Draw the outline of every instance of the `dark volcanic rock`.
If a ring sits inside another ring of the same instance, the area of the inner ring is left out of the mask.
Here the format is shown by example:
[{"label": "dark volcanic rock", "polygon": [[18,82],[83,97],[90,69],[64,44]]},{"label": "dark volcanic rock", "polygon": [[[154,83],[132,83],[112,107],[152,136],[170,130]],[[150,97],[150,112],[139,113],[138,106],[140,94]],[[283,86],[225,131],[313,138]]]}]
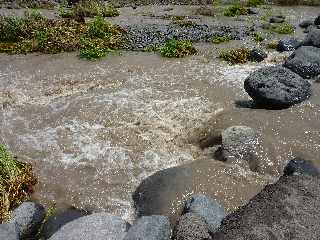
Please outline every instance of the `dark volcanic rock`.
[{"label": "dark volcanic rock", "polygon": [[250,51],[250,56],[251,60],[258,62],[260,62],[264,60],[268,56],[263,50],[259,49],[254,49]]},{"label": "dark volcanic rock", "polygon": [[314,24],[316,25],[320,25],[320,15],[315,19]]},{"label": "dark volcanic rock", "polygon": [[260,106],[265,108],[278,109],[288,107],[294,104],[299,103],[307,99],[311,96],[311,87],[310,83],[302,78],[297,74],[285,68],[280,66],[274,67],[268,67],[260,69],[254,72],[246,79],[244,83],[244,87],[246,91],[253,100]]},{"label": "dark volcanic rock", "polygon": [[19,238],[18,233],[16,227],[14,223],[8,223],[6,224],[0,224],[0,239],[3,240],[18,240]]},{"label": "dark volcanic rock", "polygon": [[306,39],[303,41],[303,45],[310,46],[312,46],[320,48],[320,29],[313,27],[311,27],[309,32],[307,36],[306,35]]},{"label": "dark volcanic rock", "polygon": [[12,216],[11,222],[15,224],[16,224],[18,233],[20,238],[34,238],[38,231],[45,216],[45,210],[43,206],[39,204],[32,202],[24,202],[18,207],[13,211]]},{"label": "dark volcanic rock", "polygon": [[213,240],[268,240],[272,239],[283,240],[315,240],[320,239],[320,230],[319,226],[320,218],[320,179],[308,176],[301,176],[282,176],[277,183],[267,186],[246,205],[228,216],[224,219],[221,227],[218,232],[213,235]]},{"label": "dark volcanic rock", "polygon": [[222,220],[225,216],[225,212],[223,207],[216,201],[210,198],[209,198],[202,194],[196,194],[198,195],[193,195],[186,203],[185,208],[183,212],[196,214],[203,218],[208,225],[209,230],[212,234],[220,225]]},{"label": "dark volcanic rock", "polygon": [[283,16],[274,16],[270,18],[269,22],[272,23],[283,23],[285,21],[285,17]]},{"label": "dark volcanic rock", "polygon": [[129,224],[120,218],[115,216],[111,214],[102,212],[103,213],[96,213],[86,216],[77,219],[68,223],[60,228],[49,240],[119,240],[123,240],[129,227]]},{"label": "dark volcanic rock", "polygon": [[288,164],[286,166],[284,170],[284,175],[288,176],[293,175],[305,175],[316,176],[320,176],[320,173],[318,169],[314,166],[312,162],[299,158],[295,158],[291,160],[290,160]]},{"label": "dark volcanic rock", "polygon": [[299,48],[285,61],[284,66],[288,68],[292,71],[298,74],[302,77],[308,79],[313,78],[320,74],[320,48],[318,48],[310,46],[303,46]]},{"label": "dark volcanic rock", "polygon": [[293,51],[298,47],[300,46],[300,41],[295,38],[286,38],[288,39],[283,39],[278,42],[277,50],[280,52],[289,51]]},{"label": "dark volcanic rock", "polygon": [[127,234],[124,239],[125,240],[159,240],[166,240],[170,239],[171,233],[170,223],[168,218],[164,216],[158,215],[154,215],[152,216],[144,216],[137,220],[129,230]]},{"label": "dark volcanic rock", "polygon": [[83,211],[84,210],[79,210],[75,208],[70,208],[59,211],[55,213],[47,219],[43,226],[42,231],[42,235],[46,240],[50,237],[64,225],[74,220],[83,216],[87,215],[87,212]]},{"label": "dark volcanic rock", "polygon": [[303,21],[298,25],[302,28],[306,28],[314,24],[314,21],[312,20],[305,20]]},{"label": "dark volcanic rock", "polygon": [[207,240],[211,239],[209,232],[208,226],[204,219],[199,216],[199,215],[191,213],[187,213],[183,215],[182,215],[179,220],[176,226],[175,227],[173,235],[173,239],[178,240]]}]

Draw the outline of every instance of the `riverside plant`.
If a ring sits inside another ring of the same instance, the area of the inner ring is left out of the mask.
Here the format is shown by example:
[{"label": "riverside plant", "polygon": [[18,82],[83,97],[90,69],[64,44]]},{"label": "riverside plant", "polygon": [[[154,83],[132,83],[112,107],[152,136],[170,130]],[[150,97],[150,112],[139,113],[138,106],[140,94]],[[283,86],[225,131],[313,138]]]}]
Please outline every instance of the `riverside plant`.
[{"label": "riverside plant", "polygon": [[224,15],[229,17],[233,17],[241,15],[248,15],[248,9],[240,4],[239,2],[235,2],[234,4],[228,7],[224,10]]},{"label": "riverside plant", "polygon": [[4,146],[0,144],[0,223],[4,221],[9,219],[11,210],[16,207],[24,201],[30,198],[30,194],[33,192],[32,188],[37,182],[32,170],[32,166],[29,164],[21,162],[12,157]]},{"label": "riverside plant", "polygon": [[226,35],[222,36],[213,36],[211,41],[212,41],[213,44],[218,44],[231,41],[232,39],[233,38],[229,35]]},{"label": "riverside plant", "polygon": [[183,57],[197,53],[197,51],[192,42],[188,40],[182,40],[170,39],[172,40],[168,40],[162,47],[160,47],[157,49],[161,56],[171,58],[179,58]]},{"label": "riverside plant", "polygon": [[[54,54],[54,53],[75,51],[80,49],[80,57],[91,59],[103,57],[108,51],[119,49],[121,44],[123,31],[120,27],[115,26],[105,21],[102,16],[96,16],[93,20],[88,23],[80,23],[72,19],[67,20],[61,19],[51,20],[35,15],[26,14],[26,17],[22,18],[12,16],[8,17],[0,17],[0,52],[4,52],[12,54],[38,52]],[[94,51],[98,52],[95,54],[90,54]],[[105,54],[101,54],[103,51]]]},{"label": "riverside plant", "polygon": [[293,26],[290,24],[286,22],[282,22],[284,23],[274,24],[272,24],[267,27],[267,30],[280,34],[293,34],[295,30],[294,26]]},{"label": "riverside plant", "polygon": [[239,48],[239,49],[221,50],[218,57],[232,64],[243,64],[249,61],[250,57],[250,50],[247,48]]}]

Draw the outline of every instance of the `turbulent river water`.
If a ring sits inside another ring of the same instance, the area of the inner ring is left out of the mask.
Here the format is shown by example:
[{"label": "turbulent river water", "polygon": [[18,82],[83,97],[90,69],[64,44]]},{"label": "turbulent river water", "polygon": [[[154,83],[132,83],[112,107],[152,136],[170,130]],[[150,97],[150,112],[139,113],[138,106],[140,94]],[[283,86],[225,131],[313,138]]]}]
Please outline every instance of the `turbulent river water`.
[{"label": "turbulent river water", "polygon": [[[105,209],[131,221],[134,215],[131,195],[141,180],[161,169],[210,158],[215,164],[219,183],[212,180],[213,189],[229,212],[244,203],[266,184],[275,180],[288,160],[294,157],[302,157],[320,164],[320,84],[313,83],[313,97],[309,100],[285,110],[269,110],[248,108],[246,104],[250,99],[243,89],[243,81],[255,69],[281,61],[283,56],[274,52],[270,53],[269,58],[261,64],[253,63],[231,66],[215,58],[212,46],[199,44],[200,52],[197,56],[180,59],[164,59],[153,53],[123,52],[113,54],[97,62],[89,62],[78,59],[75,53],[70,54],[44,55],[39,54],[23,55],[0,55],[0,101],[2,105],[0,118],[1,130],[0,141],[8,147],[18,158],[32,163],[39,178],[39,183],[34,197],[47,205],[54,203],[58,205],[69,204],[88,209],[96,210]],[[264,167],[259,173],[247,171],[239,167],[227,172],[228,167],[212,158],[210,151],[200,148],[201,135],[212,130],[220,130],[232,125],[246,125],[256,130],[261,137],[262,148],[259,154]],[[240,186],[245,186],[249,191],[239,192]]]}]

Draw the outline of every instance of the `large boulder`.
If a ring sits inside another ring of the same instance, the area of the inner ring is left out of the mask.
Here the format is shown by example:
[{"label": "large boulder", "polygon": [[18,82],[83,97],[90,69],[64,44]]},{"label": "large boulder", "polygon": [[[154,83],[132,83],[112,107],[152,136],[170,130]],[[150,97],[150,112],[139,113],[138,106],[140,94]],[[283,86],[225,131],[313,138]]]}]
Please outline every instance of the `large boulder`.
[{"label": "large boulder", "polygon": [[41,233],[44,238],[47,239],[49,238],[56,232],[64,225],[83,216],[87,215],[87,212],[82,210],[77,209],[72,207],[68,207],[70,208],[59,210],[61,209],[58,210],[51,216],[46,220],[43,226]]},{"label": "large boulder", "polygon": [[320,29],[314,27],[310,27],[309,31],[304,41],[303,40],[303,45],[309,46],[320,47]]},{"label": "large boulder", "polygon": [[299,45],[300,47],[300,43],[298,39],[294,38],[287,38],[285,39],[281,39],[278,43],[277,47],[277,51],[281,52],[290,51],[294,51]]},{"label": "large boulder", "polygon": [[208,226],[206,222],[203,218],[196,214],[192,213],[186,213],[180,217],[178,222],[175,227],[173,235],[173,239],[178,240],[206,240],[211,239],[210,232],[208,228]]},{"label": "large boulder", "polygon": [[290,160],[284,169],[284,175],[288,176],[293,175],[308,175],[316,177],[319,177],[320,175],[319,169],[317,167],[316,168],[312,162],[299,158],[295,158],[291,160]]},{"label": "large boulder", "polygon": [[221,135],[222,139],[221,151],[223,160],[227,162],[237,164],[245,168],[249,167],[251,170],[256,171],[258,170],[258,165],[257,148],[259,143],[257,134],[252,128],[245,126],[232,126],[222,131]]},{"label": "large boulder", "polygon": [[244,88],[251,98],[255,101],[258,106],[266,108],[277,109],[285,108],[290,106],[301,102],[307,99],[311,96],[311,84],[306,80],[305,80],[295,73],[286,68],[279,66],[269,67],[262,68],[254,72],[245,80],[244,84]]},{"label": "large boulder", "polygon": [[288,68],[292,71],[298,74],[302,77],[308,79],[313,78],[320,74],[320,48],[318,48],[310,46],[303,46],[299,48],[285,61],[284,66]]},{"label": "large boulder", "polygon": [[25,239],[26,238],[34,238],[40,228],[45,216],[45,210],[43,206],[39,204],[32,202],[23,202],[22,204],[13,211],[11,220],[10,222],[15,224],[16,225],[19,236],[19,238]]},{"label": "large boulder", "polygon": [[124,239],[125,240],[169,240],[171,235],[171,229],[169,220],[167,217],[159,215],[154,215],[152,216],[144,216],[138,219],[129,230],[127,234]]},{"label": "large boulder", "polygon": [[49,240],[119,240],[123,240],[129,227],[129,224],[120,218],[115,216],[111,214],[102,212],[103,213],[96,213],[86,216],[82,217],[70,222],[63,226],[54,234],[52,236]]},{"label": "large boulder", "polygon": [[217,201],[210,198],[202,194],[198,194],[191,196],[191,197],[186,203],[185,207],[184,212],[189,213],[197,214],[199,216],[203,218],[208,225],[209,231],[212,233],[216,231],[220,225],[222,220],[226,215],[224,209]]},{"label": "large boulder", "polygon": [[267,186],[247,204],[228,216],[223,220],[221,228],[211,237],[215,240],[267,240],[271,239],[284,240],[315,240],[320,239],[320,230],[319,226],[320,220],[320,178],[316,178],[302,175],[294,175],[292,176],[283,176],[275,184]]},{"label": "large boulder", "polygon": [[19,239],[19,235],[18,234],[17,229],[14,223],[8,223],[4,224],[0,224],[0,239],[3,240],[17,240]]}]

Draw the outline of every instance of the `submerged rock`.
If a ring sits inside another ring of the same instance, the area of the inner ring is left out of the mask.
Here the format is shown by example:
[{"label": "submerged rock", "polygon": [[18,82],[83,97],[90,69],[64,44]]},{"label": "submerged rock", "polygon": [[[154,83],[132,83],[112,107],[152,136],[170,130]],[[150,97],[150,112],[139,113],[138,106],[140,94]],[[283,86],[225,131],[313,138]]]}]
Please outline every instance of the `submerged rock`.
[{"label": "submerged rock", "polygon": [[293,175],[305,175],[316,176],[320,176],[320,173],[318,169],[314,166],[312,162],[299,158],[295,158],[291,160],[290,160],[288,164],[286,166],[284,170],[284,175],[288,176]]},{"label": "submerged rock", "polygon": [[164,216],[158,215],[155,215],[151,216],[144,216],[138,219],[129,230],[127,234],[124,239],[125,240],[166,240],[170,239],[171,233],[170,223],[168,218]]},{"label": "submerged rock", "polygon": [[213,235],[214,240],[252,240],[256,239],[301,240],[313,240],[320,239],[320,230],[319,226],[320,218],[320,178],[299,175],[301,176],[283,176],[275,184],[267,186],[246,205],[228,216],[223,220],[222,225],[218,232]]},{"label": "submerged rock", "polygon": [[264,60],[268,56],[263,50],[259,49],[254,49],[250,51],[250,56],[251,60],[258,62],[260,62]]},{"label": "submerged rock", "polygon": [[69,222],[70,222],[83,216],[87,215],[87,212],[74,208],[70,208],[59,211],[55,213],[47,219],[43,226],[42,231],[42,236],[46,239],[50,238],[54,233],[58,231],[61,227]]},{"label": "submerged rock", "polygon": [[202,194],[196,194],[198,195],[193,195],[186,203],[184,210],[184,212],[189,213],[197,214],[199,216],[203,218],[208,225],[209,231],[212,233],[216,231],[216,230],[220,225],[222,220],[225,216],[226,215],[223,207],[216,201]]},{"label": "submerged rock", "polygon": [[178,222],[175,227],[173,235],[173,239],[176,240],[207,240],[211,239],[207,223],[206,222],[203,218],[196,214],[192,213],[186,213],[180,217]]},{"label": "submerged rock", "polygon": [[318,48],[310,46],[303,46],[298,49],[288,58],[284,64],[284,66],[288,68],[292,71],[298,74],[302,77],[308,79],[313,78],[319,75],[320,73],[320,48]]},{"label": "submerged rock", "polygon": [[233,126],[226,129],[222,132],[222,143],[221,147],[223,160],[240,165],[241,166],[246,167],[248,166],[251,170],[256,171],[258,167],[257,153],[256,149],[258,144],[258,136],[254,130],[246,126]]},{"label": "submerged rock", "polygon": [[3,240],[18,240],[19,238],[19,236],[16,227],[14,223],[6,223],[4,224],[0,224],[0,239]]},{"label": "submerged rock", "polygon": [[12,214],[12,218],[10,222],[14,223],[17,226],[17,230],[20,238],[24,239],[25,238],[34,238],[38,231],[45,216],[45,210],[43,206],[39,204],[32,202],[24,202],[18,207],[14,210]]},{"label": "submerged rock", "polygon": [[49,240],[62,240],[66,239],[71,240],[123,240],[129,227],[129,224],[120,218],[108,213],[101,213],[96,213],[86,216],[77,219],[68,223],[60,228]]},{"label": "submerged rock", "polygon": [[279,66],[273,67],[266,67],[258,70],[254,72],[246,79],[244,83],[244,87],[246,91],[253,100],[260,106],[265,108],[278,109],[288,107],[294,104],[299,103],[307,99],[311,96],[311,84],[306,80],[305,80],[295,73],[286,68]]},{"label": "submerged rock", "polygon": [[286,38],[288,39],[284,39],[280,40],[277,46],[277,51],[281,52],[288,51],[293,51],[298,47],[300,46],[300,42],[295,38]]},{"label": "submerged rock", "polygon": [[274,16],[270,18],[269,22],[272,23],[283,23],[285,21],[285,17],[283,16]]}]

